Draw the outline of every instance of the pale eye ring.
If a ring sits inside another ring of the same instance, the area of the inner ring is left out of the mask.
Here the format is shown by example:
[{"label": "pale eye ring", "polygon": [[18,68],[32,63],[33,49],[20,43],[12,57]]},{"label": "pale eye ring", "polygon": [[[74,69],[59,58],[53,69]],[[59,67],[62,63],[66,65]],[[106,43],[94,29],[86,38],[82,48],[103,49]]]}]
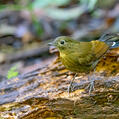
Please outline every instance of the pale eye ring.
[{"label": "pale eye ring", "polygon": [[64,45],[65,41],[63,40],[61,40],[60,43],[62,45]]}]

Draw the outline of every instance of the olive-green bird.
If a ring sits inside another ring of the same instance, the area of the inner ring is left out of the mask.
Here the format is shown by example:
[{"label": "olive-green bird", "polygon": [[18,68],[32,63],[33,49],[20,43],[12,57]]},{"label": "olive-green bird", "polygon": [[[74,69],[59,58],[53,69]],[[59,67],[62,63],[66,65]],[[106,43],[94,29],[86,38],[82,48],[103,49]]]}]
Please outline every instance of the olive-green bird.
[{"label": "olive-green bird", "polygon": [[[78,73],[89,73],[89,72],[94,70],[101,57],[111,48],[116,47],[118,47],[119,43],[119,34],[117,33],[108,33],[110,34],[105,34],[98,40],[96,40],[88,42],[84,42],[75,40],[70,37],[66,36],[62,36],[58,37],[51,43],[49,44],[54,46],[59,50],[60,54],[60,57],[62,62],[66,68],[73,72]],[[71,87],[71,84],[70,85]]]}]

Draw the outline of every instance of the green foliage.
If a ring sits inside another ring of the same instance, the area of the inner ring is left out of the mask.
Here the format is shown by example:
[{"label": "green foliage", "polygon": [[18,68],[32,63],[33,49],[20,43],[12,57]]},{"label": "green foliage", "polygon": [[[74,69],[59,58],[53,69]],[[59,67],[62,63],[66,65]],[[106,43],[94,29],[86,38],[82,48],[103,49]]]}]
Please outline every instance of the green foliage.
[{"label": "green foliage", "polygon": [[5,5],[0,5],[0,11],[6,9],[7,6]]},{"label": "green foliage", "polygon": [[10,79],[14,77],[18,76],[19,72],[18,74],[17,68],[18,67],[14,66],[10,68],[7,75],[7,79]]},{"label": "green foliage", "polygon": [[89,11],[93,10],[98,0],[79,0],[79,4],[76,5],[76,7],[73,7],[69,9],[60,8],[57,6],[61,6],[70,4],[71,0],[35,0],[31,2],[29,0],[25,0],[24,5],[23,3],[18,1],[19,0],[15,0],[16,4],[12,4],[8,5],[9,4],[3,5],[1,3],[0,7],[0,11],[7,10],[27,10],[31,13],[30,14],[32,21],[33,24],[36,32],[37,32],[38,35],[42,35],[44,32],[43,28],[39,21],[38,17],[34,14],[35,9],[37,9],[41,8],[41,11],[39,12],[43,12],[42,11],[46,14],[51,18],[57,20],[63,20],[63,21],[75,19],[77,18],[84,13],[87,9],[87,7]]},{"label": "green foliage", "polygon": [[68,4],[71,0],[35,0],[33,3],[33,8],[42,8],[52,6],[59,6]]}]

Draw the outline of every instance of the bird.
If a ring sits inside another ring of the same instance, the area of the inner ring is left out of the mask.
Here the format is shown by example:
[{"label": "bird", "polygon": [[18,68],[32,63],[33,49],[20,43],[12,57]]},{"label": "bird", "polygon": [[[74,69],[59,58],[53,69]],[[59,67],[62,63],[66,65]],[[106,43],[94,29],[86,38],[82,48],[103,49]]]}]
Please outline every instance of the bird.
[{"label": "bird", "polygon": [[[114,48],[119,47],[119,33],[107,33],[103,35],[97,40],[87,41],[80,41],[76,40],[71,37],[67,36],[60,36],[56,38],[53,42],[49,43],[49,45],[55,46],[58,50],[60,54],[60,57],[61,61],[66,68],[72,72],[76,73],[75,74],[75,75],[70,83],[68,90],[69,93],[71,90],[72,84],[74,80],[77,75],[77,73],[84,73],[89,74],[89,73],[94,71],[97,65],[100,60],[104,55],[106,53],[112,48]],[[92,83],[91,81],[91,84],[89,92],[90,93],[92,89],[92,86],[94,89],[94,79]]]}]

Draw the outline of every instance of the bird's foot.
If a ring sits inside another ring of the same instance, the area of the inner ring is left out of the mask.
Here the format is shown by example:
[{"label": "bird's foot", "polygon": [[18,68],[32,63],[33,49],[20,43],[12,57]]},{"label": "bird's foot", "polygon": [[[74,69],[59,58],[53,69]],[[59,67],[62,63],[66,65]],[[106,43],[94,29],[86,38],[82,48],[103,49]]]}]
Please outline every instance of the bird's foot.
[{"label": "bird's foot", "polygon": [[68,95],[70,95],[70,94],[73,90],[73,81],[71,81],[69,86],[68,87]]},{"label": "bird's foot", "polygon": [[93,79],[85,89],[86,89],[90,90],[88,91],[90,96],[91,92],[91,91],[95,90],[94,84],[94,80]]},{"label": "bird's foot", "polygon": [[74,82],[76,75],[77,77],[77,73],[76,73],[71,81],[69,86],[68,89],[68,94],[70,94],[72,92],[73,88],[73,80]]},{"label": "bird's foot", "polygon": [[69,85],[68,88],[68,93],[69,95],[72,91],[72,85]]}]

